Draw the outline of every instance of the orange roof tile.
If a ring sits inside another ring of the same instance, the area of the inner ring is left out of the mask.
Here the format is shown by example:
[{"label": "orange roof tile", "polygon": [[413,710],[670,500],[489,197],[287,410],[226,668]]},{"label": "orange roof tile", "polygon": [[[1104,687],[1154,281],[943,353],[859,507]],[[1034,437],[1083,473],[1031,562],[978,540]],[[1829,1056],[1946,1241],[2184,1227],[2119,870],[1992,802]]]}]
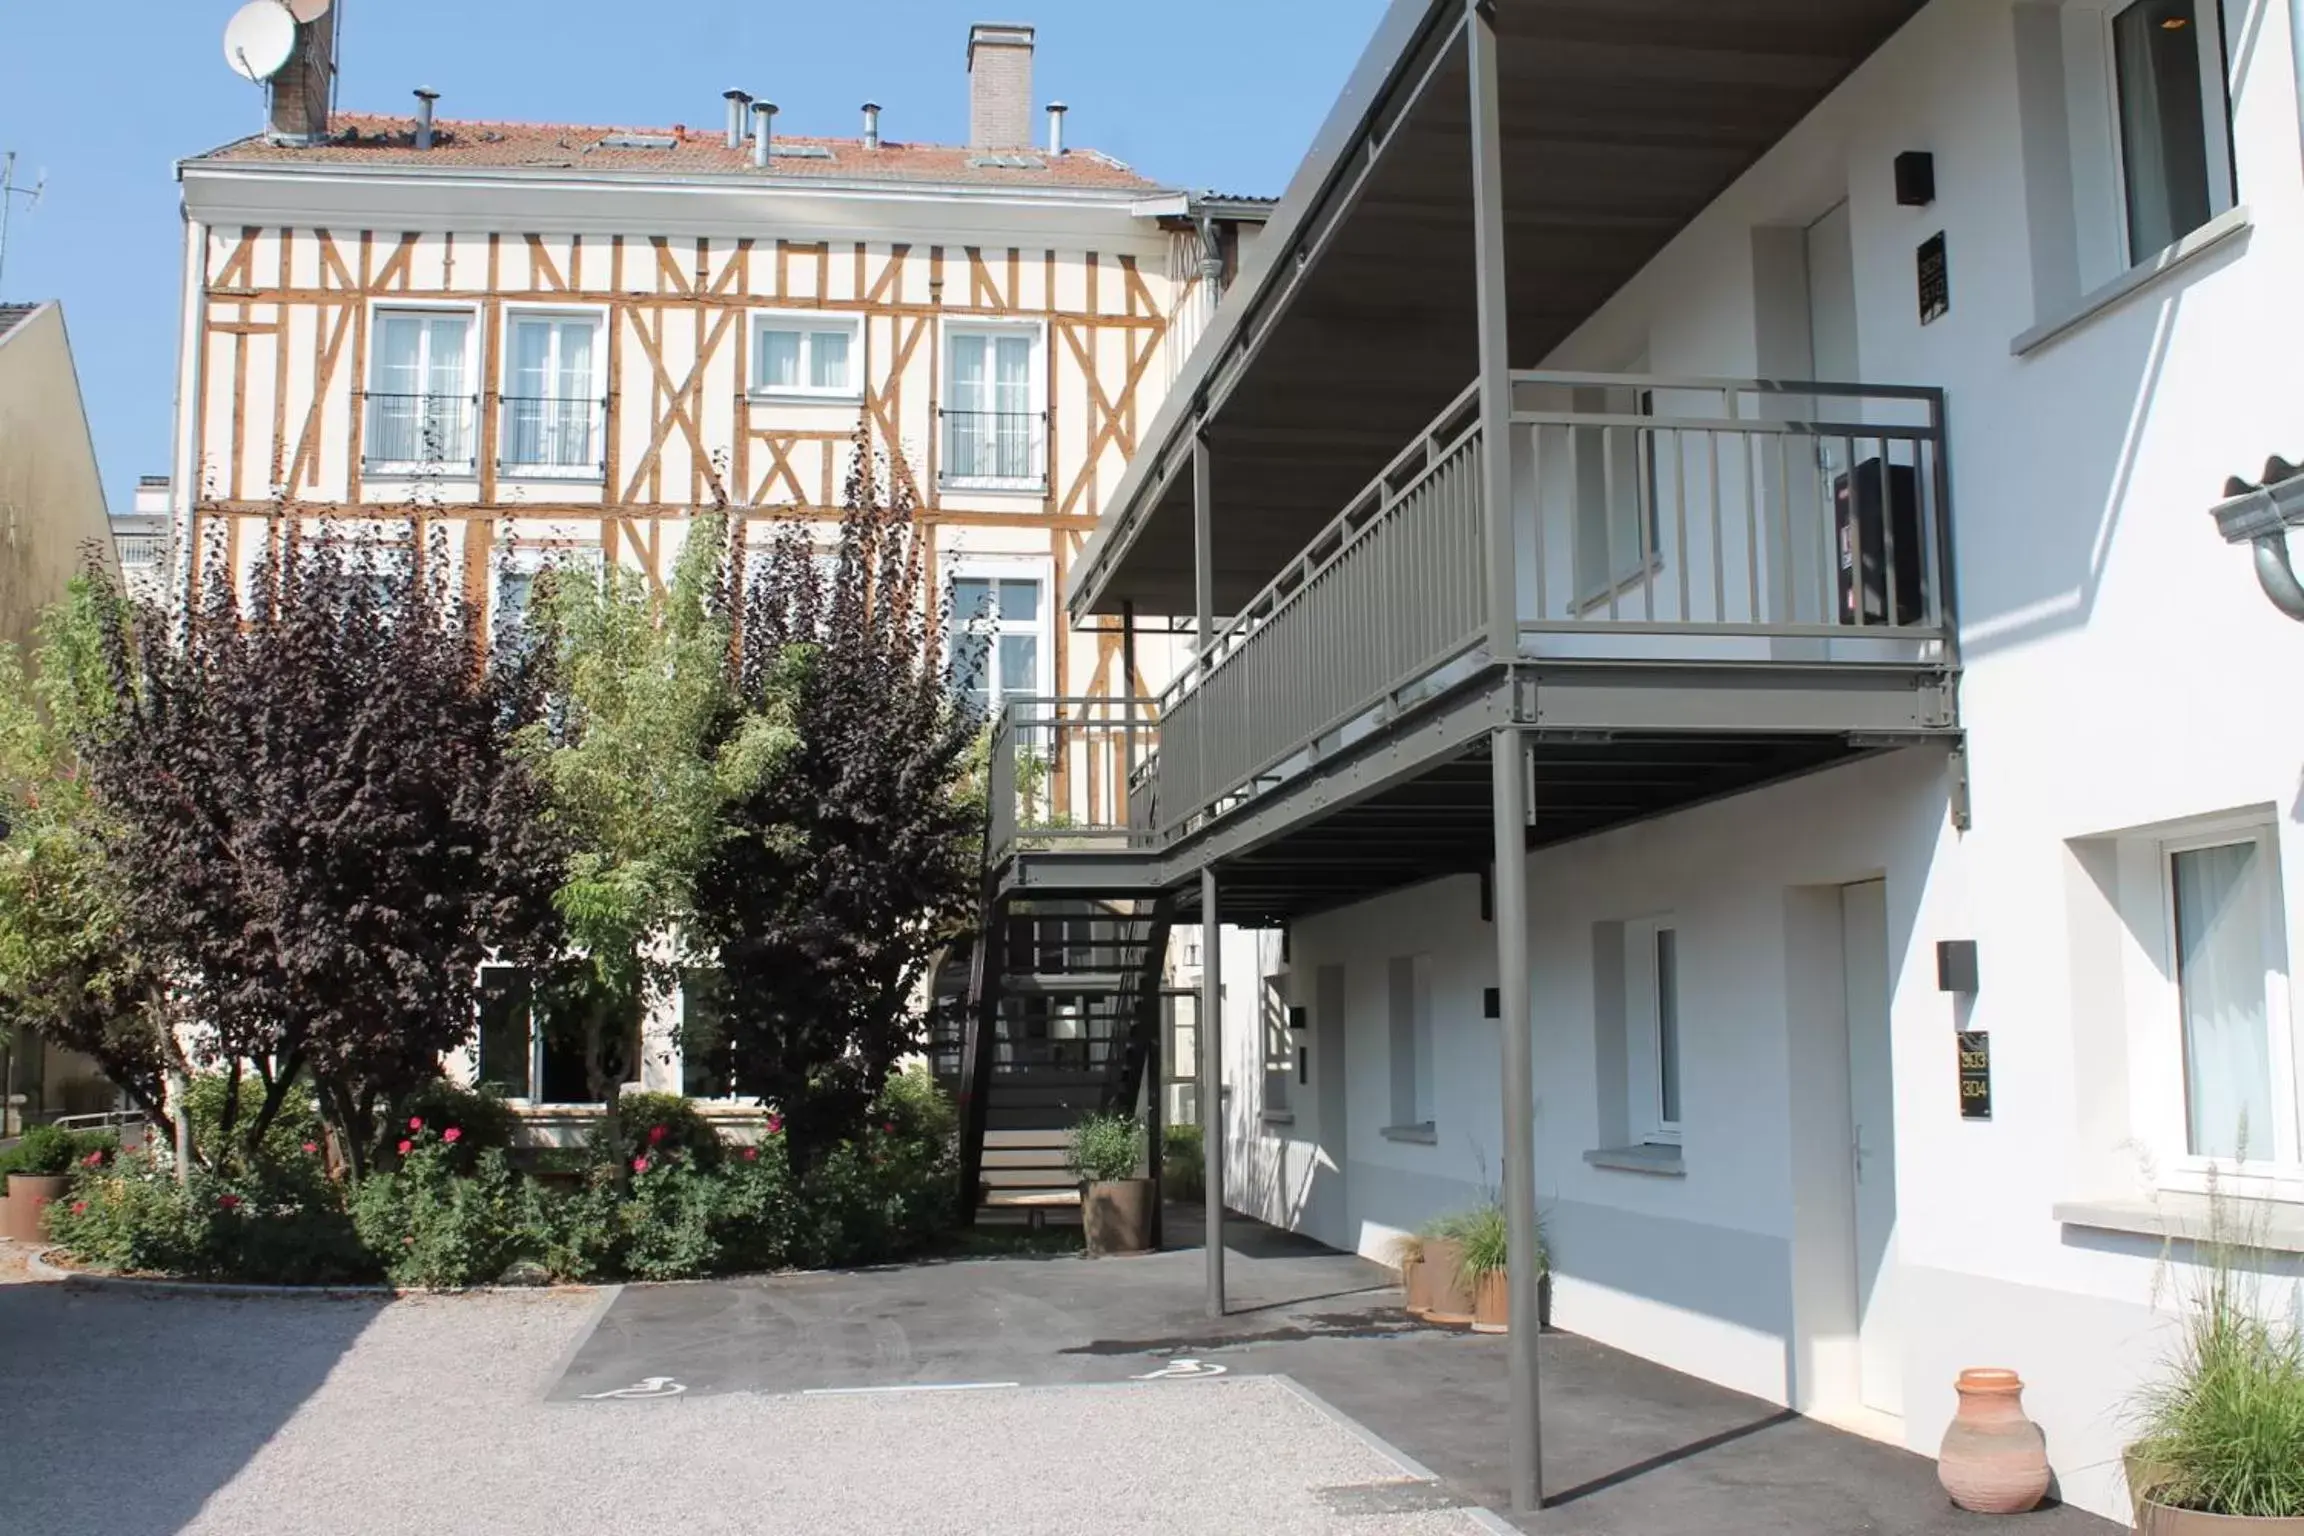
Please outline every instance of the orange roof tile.
[{"label": "orange roof tile", "polygon": [[[432,149],[415,149],[412,123],[407,117],[337,114],[335,135],[325,143],[304,147],[275,144],[259,134],[192,158],[201,161],[550,170],[833,180],[879,180],[913,183],[1149,192],[1163,189],[1120,162],[1093,150],[1071,149],[1060,157],[1029,149],[996,157],[962,147],[883,141],[879,150],[866,150],[859,140],[778,136],[777,145],[828,150],[830,156],[780,155],[765,172],[752,166],[750,149],[729,150],[723,130],[612,127],[438,120]],[[675,141],[668,146],[625,147],[606,144],[607,139]],[[996,163],[1026,156],[1032,164]]]}]

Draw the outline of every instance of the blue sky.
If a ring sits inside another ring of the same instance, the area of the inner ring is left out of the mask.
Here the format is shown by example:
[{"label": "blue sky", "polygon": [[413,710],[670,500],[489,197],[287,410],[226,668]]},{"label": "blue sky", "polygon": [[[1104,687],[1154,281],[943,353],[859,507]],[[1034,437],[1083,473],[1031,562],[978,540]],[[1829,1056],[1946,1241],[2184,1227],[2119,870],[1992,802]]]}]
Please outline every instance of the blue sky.
[{"label": "blue sky", "polygon": [[[1029,21],[1040,29],[1035,95],[1070,104],[1069,141],[1111,152],[1162,181],[1239,193],[1279,193],[1383,12],[1383,0],[1171,0],[1145,7],[1100,0],[706,0],[636,5],[600,0],[338,0],[345,7],[340,105],[353,110],[405,112],[419,84],[442,91],[442,116],[648,125],[721,123],[721,91],[740,86],[779,102],[783,132],[853,135],[861,101],[881,101],[890,138],[953,142],[966,137],[965,39],[971,20]],[[0,0],[11,15],[0,57],[0,150],[17,150],[23,180],[46,170],[48,192],[36,211],[14,215],[0,299],[63,299],[112,509],[126,511],[136,475],[168,470],[181,250],[173,161],[260,128],[262,95],[227,70],[219,41],[236,0]]]}]

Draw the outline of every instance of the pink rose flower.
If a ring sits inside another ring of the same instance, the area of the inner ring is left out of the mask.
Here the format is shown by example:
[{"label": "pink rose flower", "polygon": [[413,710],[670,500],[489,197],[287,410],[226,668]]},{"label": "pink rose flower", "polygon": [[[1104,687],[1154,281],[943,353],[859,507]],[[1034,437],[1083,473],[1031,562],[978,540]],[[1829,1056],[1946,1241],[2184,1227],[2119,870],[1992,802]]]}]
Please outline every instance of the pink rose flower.
[{"label": "pink rose flower", "polygon": [[646,1173],[650,1165],[649,1159],[644,1156],[633,1159],[632,1168],[635,1173]]},{"label": "pink rose flower", "polygon": [[90,1152],[83,1160],[84,1165],[92,1168],[101,1166],[103,1159],[103,1153],[98,1150]]},{"label": "pink rose flower", "polygon": [[302,1150],[307,1154],[316,1154],[319,1150],[318,1144],[314,1142],[308,1141],[302,1144]]},{"label": "pink rose flower", "polygon": [[408,1123],[408,1128],[412,1131],[422,1131],[424,1121],[420,1117],[416,1117],[412,1116]]},{"label": "pink rose flower", "polygon": [[660,1124],[650,1128],[647,1138],[651,1145],[661,1144],[665,1139],[668,1133],[667,1127]]},{"label": "pink rose flower", "polygon": [[442,1134],[443,1141],[449,1144],[453,1144],[459,1141],[461,1137],[461,1129],[454,1127],[449,1127]]},{"label": "pink rose flower", "polygon": [[73,1215],[79,1215],[84,1214],[87,1209],[87,1202],[84,1200],[78,1200],[73,1203],[71,1208]]},{"label": "pink rose flower", "polygon": [[748,1146],[743,1151],[744,1161],[757,1161],[759,1154],[758,1148]]},{"label": "pink rose flower", "polygon": [[771,1114],[767,1117],[766,1130],[768,1134],[773,1135],[781,1134],[784,1128],[783,1116],[777,1114]]},{"label": "pink rose flower", "polygon": [[410,1140],[403,1139],[397,1143],[397,1150],[400,1155],[405,1156],[411,1151],[413,1144]]}]

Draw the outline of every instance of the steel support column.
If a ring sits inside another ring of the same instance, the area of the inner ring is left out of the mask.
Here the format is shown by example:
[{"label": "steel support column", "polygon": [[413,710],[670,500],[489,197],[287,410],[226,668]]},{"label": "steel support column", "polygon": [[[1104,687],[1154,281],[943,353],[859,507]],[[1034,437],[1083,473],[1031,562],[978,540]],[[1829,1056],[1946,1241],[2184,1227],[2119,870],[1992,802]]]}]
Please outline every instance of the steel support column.
[{"label": "steel support column", "polygon": [[1201,870],[1200,885],[1202,909],[1202,977],[1197,1026],[1198,1066],[1198,1119],[1202,1130],[1205,1194],[1206,1310],[1211,1317],[1222,1317],[1226,1310],[1223,1237],[1224,1226],[1225,1132],[1222,1095],[1221,957],[1217,875],[1212,865]]},{"label": "steel support column", "polygon": [[[1530,822],[1530,791],[1520,731],[1508,725],[1491,737],[1494,826],[1494,916],[1499,966],[1504,1198],[1508,1227],[1508,1280],[1513,1322],[1508,1345],[1510,1394],[1508,1454],[1514,1511],[1535,1512],[1542,1500],[1537,1251],[1534,1193],[1533,1062],[1528,930],[1527,829]],[[1511,489],[1511,367],[1498,56],[1493,0],[1466,0],[1471,169],[1473,178],[1479,411],[1481,424],[1480,480],[1488,561],[1488,645],[1493,660],[1509,664],[1518,650],[1517,540]]]}]

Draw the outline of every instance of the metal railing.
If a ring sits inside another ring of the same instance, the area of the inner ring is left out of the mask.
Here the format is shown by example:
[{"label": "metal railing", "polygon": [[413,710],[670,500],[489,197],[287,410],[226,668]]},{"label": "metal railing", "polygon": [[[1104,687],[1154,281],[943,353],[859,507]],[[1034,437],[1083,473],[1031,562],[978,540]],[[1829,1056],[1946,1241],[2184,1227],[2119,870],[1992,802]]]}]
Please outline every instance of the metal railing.
[{"label": "metal railing", "polygon": [[367,394],[362,455],[368,464],[460,466],[474,462],[474,424],[477,401],[469,395]]},{"label": "metal railing", "polygon": [[1522,371],[1513,376],[1514,483],[1522,527],[1521,622],[1522,632],[1648,632],[1926,639],[1950,644],[1943,396],[1933,389]]},{"label": "metal railing", "polygon": [[1044,414],[1039,412],[996,412],[943,410],[944,456],[940,477],[949,481],[979,481],[1001,484],[1040,483],[1043,477]]},{"label": "metal railing", "polygon": [[1106,698],[1021,698],[1009,701],[994,724],[988,768],[988,856],[995,861],[1019,847],[1081,847],[1142,841],[1150,827],[1130,817],[1130,786],[1157,741],[1157,704],[1150,699]]},{"label": "metal railing", "polygon": [[599,474],[603,468],[605,401],[599,399],[504,396],[502,400],[502,441],[498,456],[500,467],[507,471],[570,474]]},{"label": "metal railing", "polygon": [[1237,794],[1351,719],[1440,667],[1478,641],[1488,620],[1481,482],[1482,451],[1473,391],[1468,389],[1348,505],[1287,569],[1235,617],[1161,699],[1162,730],[1157,769],[1158,825],[1166,833]]}]

